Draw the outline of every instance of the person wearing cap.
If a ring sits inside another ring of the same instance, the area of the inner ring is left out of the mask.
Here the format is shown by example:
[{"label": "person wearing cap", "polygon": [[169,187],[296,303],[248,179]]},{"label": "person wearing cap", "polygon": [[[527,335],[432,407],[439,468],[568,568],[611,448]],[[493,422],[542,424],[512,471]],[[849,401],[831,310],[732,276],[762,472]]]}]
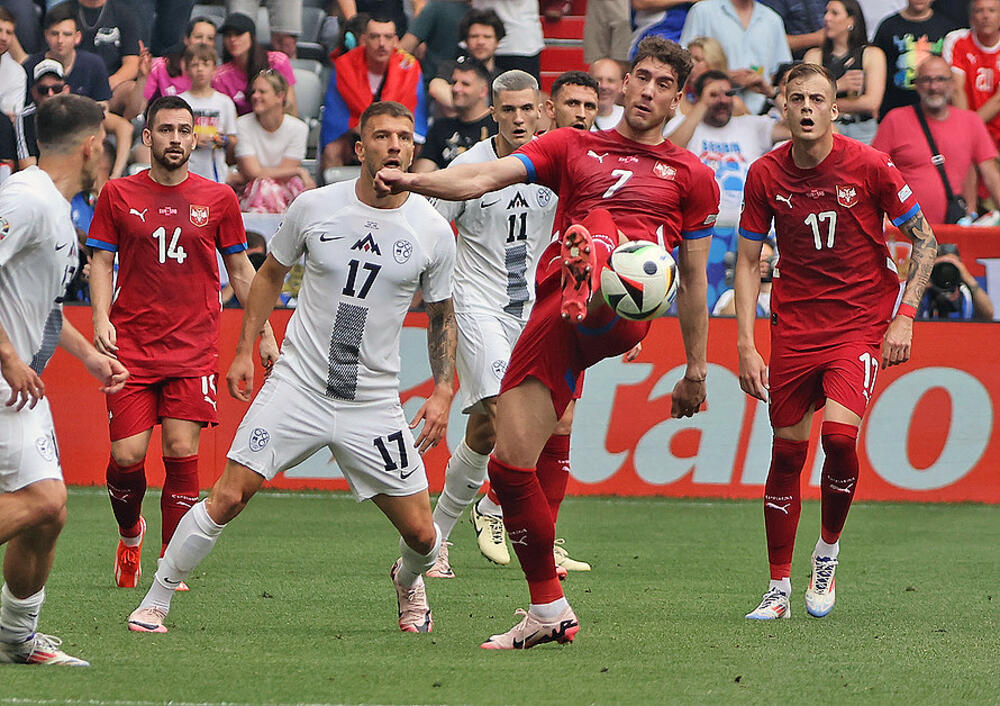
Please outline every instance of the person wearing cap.
[{"label": "person wearing cap", "polygon": [[250,17],[241,13],[230,13],[220,29],[223,39],[223,63],[216,72],[212,82],[214,89],[232,98],[236,106],[238,115],[244,115],[252,111],[249,100],[251,78],[268,69],[278,72],[285,78],[289,86],[286,102],[286,112],[292,115],[298,114],[294,88],[295,79],[289,56],[279,51],[268,51],[256,41],[256,25]]}]

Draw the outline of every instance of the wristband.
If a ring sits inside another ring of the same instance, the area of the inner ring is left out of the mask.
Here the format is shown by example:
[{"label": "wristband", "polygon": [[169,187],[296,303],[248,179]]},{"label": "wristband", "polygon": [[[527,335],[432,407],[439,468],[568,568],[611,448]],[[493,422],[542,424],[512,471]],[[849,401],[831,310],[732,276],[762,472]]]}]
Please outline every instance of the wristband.
[{"label": "wristband", "polygon": [[911,319],[911,320],[915,318],[916,314],[916,309],[914,306],[901,302],[897,310],[897,315],[906,317]]}]

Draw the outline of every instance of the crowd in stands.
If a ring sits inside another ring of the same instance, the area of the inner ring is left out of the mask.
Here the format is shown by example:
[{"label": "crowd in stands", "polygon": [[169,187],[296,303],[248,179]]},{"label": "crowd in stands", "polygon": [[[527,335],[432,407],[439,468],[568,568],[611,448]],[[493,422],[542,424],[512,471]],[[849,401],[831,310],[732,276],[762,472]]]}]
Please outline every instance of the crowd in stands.
[{"label": "crowd in stands", "polygon": [[[540,133],[553,124],[609,130],[622,118],[621,93],[628,61],[641,37],[656,33],[689,48],[695,66],[664,136],[693,152],[714,170],[723,196],[711,263],[716,275],[708,304],[723,313],[745,175],[751,162],[788,138],[782,115],[782,78],[796,61],[826,65],[838,82],[838,132],[873,145],[890,155],[916,193],[931,223],[967,223],[1000,206],[1000,90],[1000,0],[763,0],[335,0],[90,0],[0,0],[0,112],[0,179],[35,162],[34,119],[36,107],[55,94],[71,92],[89,96],[106,106],[108,179],[142,170],[150,158],[140,139],[144,106],[159,96],[180,95],[193,107],[199,143],[190,167],[203,177],[233,185],[246,212],[281,213],[298,194],[328,180],[352,176],[359,115],[374,100],[389,99],[404,103],[416,115],[417,170],[439,170],[476,143],[497,133],[490,109],[492,79],[513,67],[534,75],[548,91],[541,106]],[[578,34],[555,40],[582,48],[580,66],[559,76],[543,70],[544,31],[585,11]],[[958,274],[971,317],[987,318],[963,267]],[[81,195],[78,211],[83,232],[90,195]]]}]

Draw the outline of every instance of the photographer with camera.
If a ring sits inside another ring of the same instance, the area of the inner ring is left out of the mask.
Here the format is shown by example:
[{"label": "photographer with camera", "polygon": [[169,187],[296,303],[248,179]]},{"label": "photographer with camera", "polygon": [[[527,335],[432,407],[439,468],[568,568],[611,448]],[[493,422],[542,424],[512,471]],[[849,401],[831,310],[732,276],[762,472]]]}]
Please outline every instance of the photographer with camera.
[{"label": "photographer with camera", "polygon": [[987,321],[993,320],[994,308],[989,297],[961,261],[957,245],[942,242],[938,249],[938,254],[930,276],[930,281],[918,311],[918,317],[926,319],[945,319]]},{"label": "photographer with camera", "polygon": [[[760,280],[760,286],[757,299],[756,314],[757,318],[766,318],[770,316],[770,299],[773,275],[778,259],[775,249],[770,241],[763,241],[759,262]],[[730,288],[722,292],[712,311],[712,316],[735,316],[735,304],[733,284],[734,280],[736,260],[736,252],[727,252],[723,258],[723,264],[725,268],[725,282]]]}]

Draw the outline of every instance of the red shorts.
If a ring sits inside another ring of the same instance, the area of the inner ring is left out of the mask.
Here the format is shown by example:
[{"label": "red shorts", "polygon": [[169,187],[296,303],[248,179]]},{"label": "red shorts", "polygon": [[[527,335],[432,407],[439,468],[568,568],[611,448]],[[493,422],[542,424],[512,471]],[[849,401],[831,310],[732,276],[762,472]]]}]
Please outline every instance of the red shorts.
[{"label": "red shorts", "polygon": [[209,375],[194,377],[129,380],[121,391],[107,396],[111,442],[132,436],[151,428],[165,417],[192,421],[215,426],[218,422],[216,403],[217,373]]},{"label": "red shorts", "polygon": [[776,428],[792,426],[799,423],[811,407],[818,409],[824,406],[826,399],[834,400],[859,416],[863,416],[872,393],[881,359],[880,345],[859,342],[844,344],[821,350],[806,352],[790,350],[772,349],[768,372],[770,405],[769,410],[772,426]]}]

